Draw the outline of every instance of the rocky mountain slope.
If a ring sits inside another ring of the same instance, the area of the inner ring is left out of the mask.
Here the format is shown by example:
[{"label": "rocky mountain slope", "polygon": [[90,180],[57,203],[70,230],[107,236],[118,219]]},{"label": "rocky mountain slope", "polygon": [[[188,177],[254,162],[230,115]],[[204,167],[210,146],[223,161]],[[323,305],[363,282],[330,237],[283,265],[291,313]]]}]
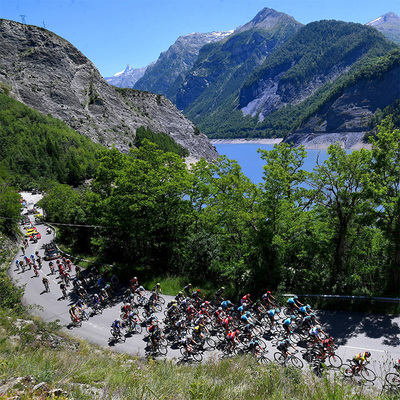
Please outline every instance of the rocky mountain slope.
[{"label": "rocky mountain slope", "polygon": [[[134,87],[140,90],[144,90],[168,96],[171,86],[180,84],[184,76],[192,67],[197,58],[200,50],[204,45],[217,42],[229,35],[234,31],[227,31],[225,32],[196,33],[180,36],[171,47],[167,51],[163,52],[155,63],[147,68],[146,72],[142,78],[138,80]],[[178,79],[178,83],[174,82]]]},{"label": "rocky mountain slope", "polygon": [[0,89],[22,103],[45,114],[49,114],[66,122],[69,126],[94,141],[109,147],[113,145],[121,151],[128,151],[135,135],[136,129],[142,126],[150,128],[154,132],[163,132],[174,138],[176,142],[188,149],[193,158],[205,157],[208,161],[214,159],[219,155],[204,135],[199,133],[195,126],[177,110],[169,100],[159,95],[135,91],[124,97],[103,79],[94,65],[69,42],[51,32],[39,27],[30,26],[7,20],[0,20]]},{"label": "rocky mountain slope", "polygon": [[128,64],[126,68],[122,71],[118,73],[111,77],[105,77],[104,79],[109,83],[114,86],[125,88],[133,88],[135,84],[145,73],[148,67],[147,66],[140,68],[133,68]]},{"label": "rocky mountain slope", "polygon": [[302,25],[289,16],[271,9],[265,8],[257,14],[254,19],[240,28],[232,35],[217,43],[203,47],[195,64],[192,69],[186,76],[182,84],[177,90],[175,96],[170,96],[171,99],[176,99],[175,103],[179,109],[184,110],[186,114],[193,118],[203,119],[218,111],[221,104],[227,102],[228,97],[236,97],[238,90],[246,79],[265,59],[294,34]]},{"label": "rocky mountain slope", "polygon": [[390,12],[366,24],[373,27],[374,27],[388,38],[398,44],[400,44],[400,17],[393,12]]},{"label": "rocky mountain slope", "polygon": [[285,140],[298,144],[308,141],[322,133],[366,132],[369,120],[375,112],[395,103],[400,99],[400,49],[399,47],[377,61],[363,68],[354,75],[345,81],[323,102],[319,106],[317,111],[309,116],[293,134]]}]

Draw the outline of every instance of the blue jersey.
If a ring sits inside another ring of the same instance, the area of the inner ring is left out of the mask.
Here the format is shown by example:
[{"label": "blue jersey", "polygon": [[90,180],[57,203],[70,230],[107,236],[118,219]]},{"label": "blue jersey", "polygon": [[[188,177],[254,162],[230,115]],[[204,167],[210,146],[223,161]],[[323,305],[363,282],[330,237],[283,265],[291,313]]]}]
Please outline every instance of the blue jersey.
[{"label": "blue jersey", "polygon": [[291,323],[291,318],[288,318],[284,320],[283,323],[284,325],[289,326]]},{"label": "blue jersey", "polygon": [[275,316],[276,310],[274,309],[270,309],[268,313],[269,317],[271,317],[271,318]]},{"label": "blue jersey", "polygon": [[294,298],[289,298],[287,302],[288,305],[295,305],[295,301]]}]

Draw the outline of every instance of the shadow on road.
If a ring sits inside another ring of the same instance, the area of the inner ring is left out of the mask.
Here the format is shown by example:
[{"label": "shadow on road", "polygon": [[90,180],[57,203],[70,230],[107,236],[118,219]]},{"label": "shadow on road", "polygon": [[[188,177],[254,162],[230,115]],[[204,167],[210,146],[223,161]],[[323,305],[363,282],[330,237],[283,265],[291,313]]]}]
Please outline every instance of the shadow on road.
[{"label": "shadow on road", "polygon": [[393,347],[400,346],[400,326],[396,320],[397,316],[392,315],[370,314],[351,312],[347,313],[342,311],[338,312],[332,311],[319,311],[318,317],[326,333],[335,338],[335,342],[340,345],[345,345],[349,339],[360,334],[365,334],[368,338],[377,339],[382,338],[382,344]]}]

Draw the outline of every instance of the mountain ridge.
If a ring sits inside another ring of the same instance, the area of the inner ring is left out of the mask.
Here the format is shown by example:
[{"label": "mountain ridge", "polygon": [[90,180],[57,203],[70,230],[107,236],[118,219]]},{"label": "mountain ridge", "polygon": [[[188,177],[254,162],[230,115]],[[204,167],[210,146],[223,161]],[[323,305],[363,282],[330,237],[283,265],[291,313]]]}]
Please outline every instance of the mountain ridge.
[{"label": "mountain ridge", "polygon": [[197,159],[203,157],[210,161],[219,156],[204,134],[200,134],[195,126],[165,97],[149,93],[134,91],[127,100],[104,80],[95,66],[82,53],[66,40],[45,29],[2,19],[0,23],[0,87],[12,97],[26,105],[45,114],[49,114],[66,122],[70,127],[94,141],[108,147],[115,146],[119,151],[128,152],[134,141],[136,130],[142,126],[150,129],[156,133],[166,133],[190,152],[191,156]]}]

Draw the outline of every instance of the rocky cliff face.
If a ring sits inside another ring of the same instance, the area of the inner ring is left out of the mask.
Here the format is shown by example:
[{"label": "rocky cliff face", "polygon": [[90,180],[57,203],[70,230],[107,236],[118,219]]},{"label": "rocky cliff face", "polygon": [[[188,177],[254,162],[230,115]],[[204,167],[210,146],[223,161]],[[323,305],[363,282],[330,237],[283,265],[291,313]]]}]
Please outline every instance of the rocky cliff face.
[{"label": "rocky cliff face", "polygon": [[181,114],[169,100],[153,94],[137,92],[127,99],[103,79],[93,64],[70,43],[45,29],[0,19],[0,88],[22,103],[41,112],[63,120],[72,128],[94,141],[109,147],[113,145],[121,151],[128,151],[135,135],[136,129],[142,126],[148,127],[155,132],[163,132],[168,134],[190,151],[192,157],[197,158],[204,157],[208,160],[214,159],[219,155],[203,134],[195,135],[195,126]]},{"label": "rocky cliff face", "polygon": [[136,89],[150,91],[158,94],[162,94],[167,96],[171,87],[179,77],[191,69],[198,56],[200,50],[204,45],[217,42],[229,35],[234,31],[227,31],[225,32],[196,33],[180,36],[172,46],[166,51],[162,53],[158,59],[153,65],[149,66],[144,75],[134,86]]}]

